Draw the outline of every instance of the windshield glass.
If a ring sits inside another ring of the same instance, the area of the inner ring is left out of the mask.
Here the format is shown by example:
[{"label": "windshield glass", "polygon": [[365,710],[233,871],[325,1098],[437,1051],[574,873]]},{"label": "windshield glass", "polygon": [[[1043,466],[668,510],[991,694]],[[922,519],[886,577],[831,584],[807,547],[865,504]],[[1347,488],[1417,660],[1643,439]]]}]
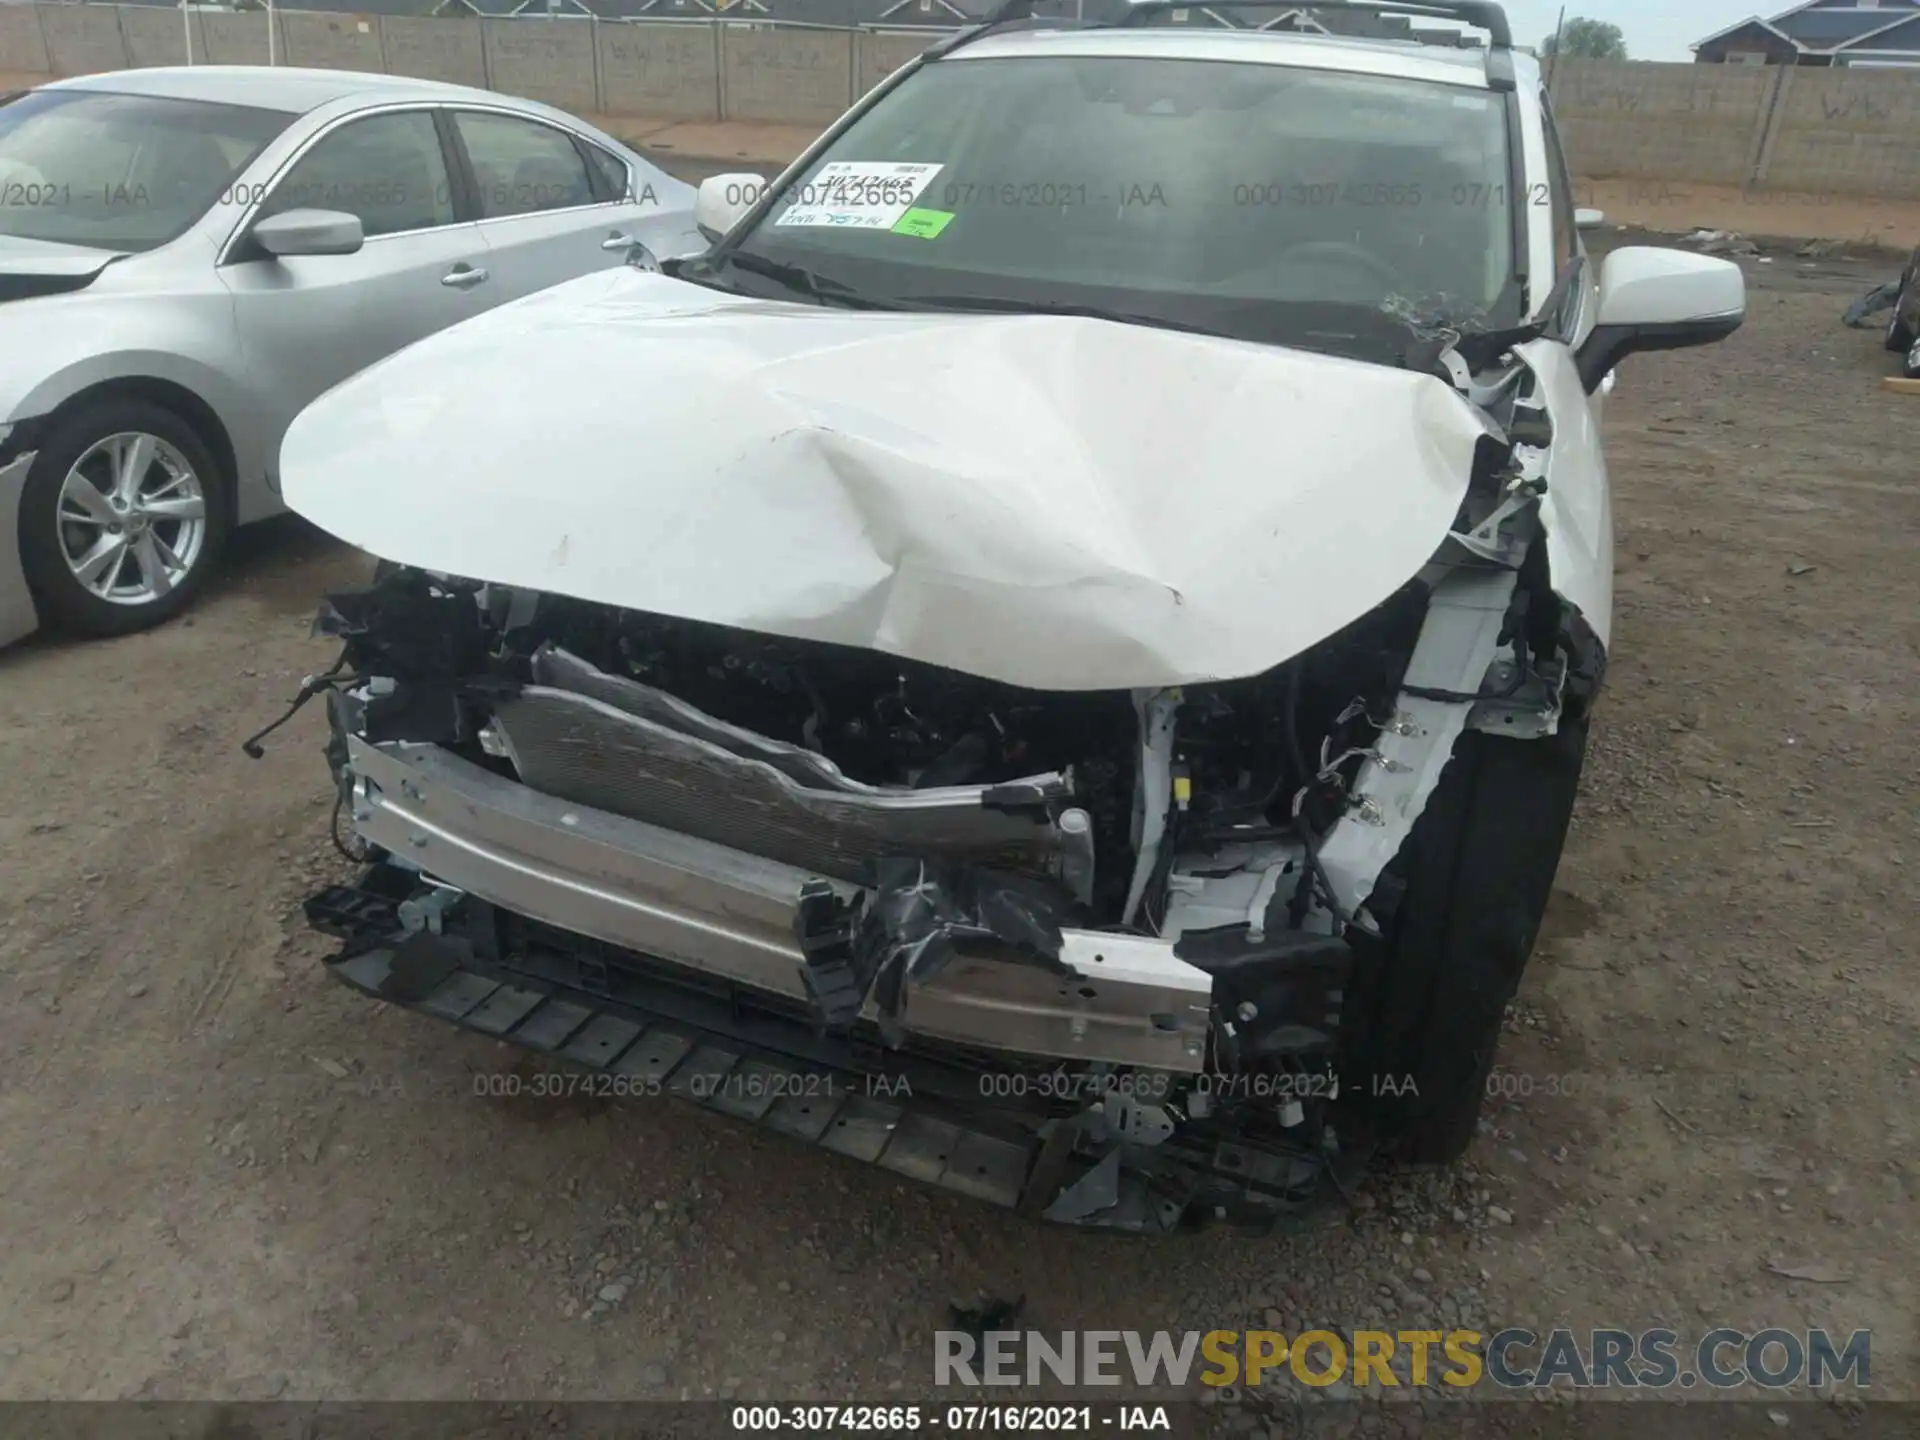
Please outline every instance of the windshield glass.
[{"label": "windshield glass", "polygon": [[1399,336],[1439,319],[1462,330],[1518,321],[1506,122],[1501,97],[1484,89],[1266,64],[1127,57],[1046,56],[935,61],[879,102],[797,179],[738,246],[743,268],[801,267],[830,304],[847,288],[869,298],[1079,306],[1252,338],[1334,348],[1359,336]]},{"label": "windshield glass", "polygon": [[180,235],[215,204],[258,152],[294,118],[283,112],[168,98],[83,91],[39,90],[0,104],[0,235],[127,252],[147,251]]}]

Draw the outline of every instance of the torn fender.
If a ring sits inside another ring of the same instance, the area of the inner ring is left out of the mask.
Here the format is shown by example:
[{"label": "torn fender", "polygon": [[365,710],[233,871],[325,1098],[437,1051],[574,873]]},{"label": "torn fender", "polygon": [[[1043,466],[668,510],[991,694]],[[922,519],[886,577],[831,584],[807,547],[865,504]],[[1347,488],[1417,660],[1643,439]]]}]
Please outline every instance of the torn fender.
[{"label": "torn fender", "polygon": [[1301,351],[1076,317],[851,311],[737,297],[624,267],[576,280],[456,326],[383,361],[319,399],[290,427],[281,456],[285,498],[294,510],[360,548],[412,566],[637,610],[877,650],[1019,685],[1055,690],[1149,688],[1262,673],[1368,611],[1419,570],[1449,529],[1465,492],[1485,417],[1436,377]]},{"label": "torn fender", "polygon": [[1548,579],[1554,591],[1575,606],[1603,648],[1609,645],[1612,613],[1614,539],[1610,488],[1598,421],[1580,379],[1573,353],[1564,344],[1542,339],[1520,345],[1516,352],[1536,375],[1540,397],[1551,417],[1553,436],[1544,472],[1548,481],[1539,512],[1547,550]]}]

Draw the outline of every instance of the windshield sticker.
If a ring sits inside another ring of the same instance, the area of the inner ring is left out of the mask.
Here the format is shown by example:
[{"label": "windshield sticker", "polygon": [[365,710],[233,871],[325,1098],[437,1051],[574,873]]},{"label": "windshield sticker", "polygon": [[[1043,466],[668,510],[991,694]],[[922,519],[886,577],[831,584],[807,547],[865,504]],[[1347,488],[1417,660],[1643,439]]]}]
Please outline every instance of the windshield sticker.
[{"label": "windshield sticker", "polygon": [[937,237],[955,217],[953,212],[916,208],[911,208],[891,227],[894,233],[930,239]]},{"label": "windshield sticker", "polygon": [[808,181],[791,189],[781,198],[787,206],[774,223],[780,226],[828,226],[882,230],[892,228],[913,208],[915,202],[943,167],[939,164],[849,161],[826,164]]}]

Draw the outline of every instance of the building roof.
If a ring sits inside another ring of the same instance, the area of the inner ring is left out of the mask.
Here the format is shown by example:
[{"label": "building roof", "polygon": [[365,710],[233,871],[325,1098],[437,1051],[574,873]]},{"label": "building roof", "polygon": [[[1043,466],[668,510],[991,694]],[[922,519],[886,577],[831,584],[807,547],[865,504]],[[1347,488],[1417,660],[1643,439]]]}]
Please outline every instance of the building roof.
[{"label": "building roof", "polygon": [[1776,19],[1775,26],[1810,49],[1831,49],[1912,16],[1890,11],[1890,6],[1874,9],[1812,9]]},{"label": "building roof", "polygon": [[1860,4],[1855,0],[1806,0],[1802,3],[1765,20],[1755,15],[1712,34],[1689,47],[1696,51],[1748,29],[1760,30],[1804,53],[1831,53],[1853,48],[1870,37],[1885,33],[1920,15],[1920,0],[1880,0],[1877,5]]}]

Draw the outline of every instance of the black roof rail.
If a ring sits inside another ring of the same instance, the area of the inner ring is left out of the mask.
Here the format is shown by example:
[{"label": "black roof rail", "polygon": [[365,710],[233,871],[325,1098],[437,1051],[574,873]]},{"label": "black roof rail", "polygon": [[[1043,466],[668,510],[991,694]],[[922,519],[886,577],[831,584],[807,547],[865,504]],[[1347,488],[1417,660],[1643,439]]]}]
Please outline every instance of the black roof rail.
[{"label": "black roof rail", "polygon": [[[1308,0],[1294,8],[1300,15],[1311,19],[1318,10],[1339,10],[1380,15],[1393,14],[1452,20],[1488,32],[1487,75],[1491,89],[1512,91],[1517,85],[1512,56],[1512,30],[1503,6],[1493,0]],[[1118,24],[1124,27],[1139,26],[1145,19],[1177,10],[1200,9],[1214,11],[1241,9],[1271,10],[1282,8],[1285,0],[1131,0],[1130,8]]]}]

